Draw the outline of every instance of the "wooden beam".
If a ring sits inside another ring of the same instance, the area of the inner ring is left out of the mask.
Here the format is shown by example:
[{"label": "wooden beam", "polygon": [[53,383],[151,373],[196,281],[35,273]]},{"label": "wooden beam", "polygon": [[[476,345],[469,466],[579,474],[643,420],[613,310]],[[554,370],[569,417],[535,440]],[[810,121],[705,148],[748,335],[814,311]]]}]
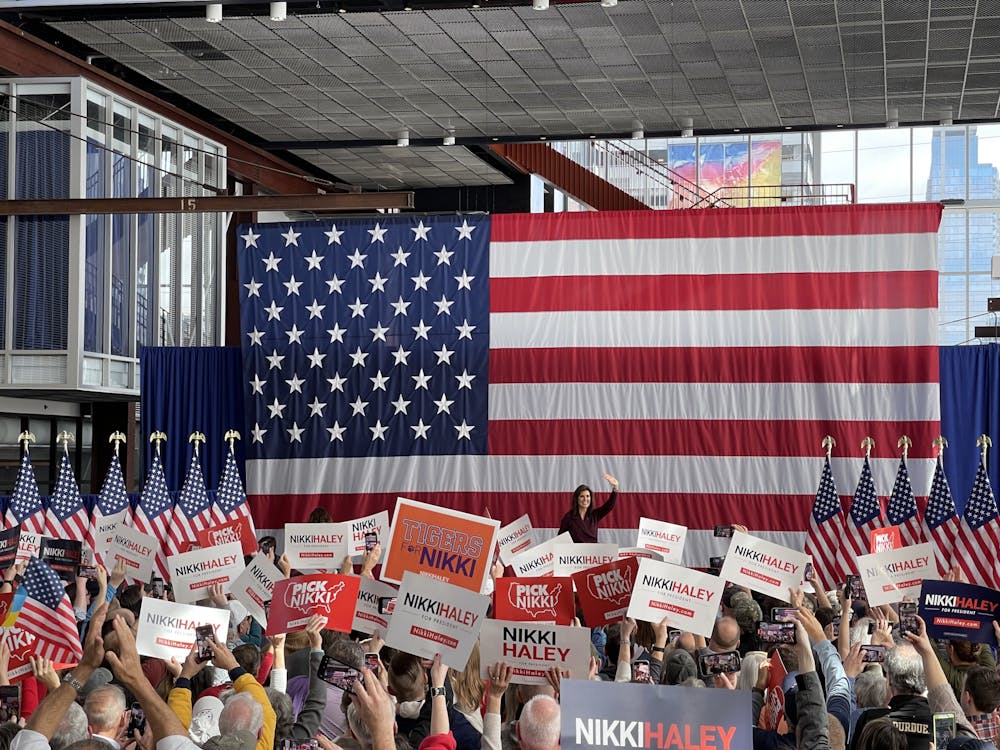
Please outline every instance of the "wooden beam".
[{"label": "wooden beam", "polygon": [[158,198],[112,198],[33,200],[14,200],[0,201],[0,216],[108,214],[191,213],[264,211],[373,211],[379,209],[413,209],[413,192],[363,192],[296,195],[258,195]]}]

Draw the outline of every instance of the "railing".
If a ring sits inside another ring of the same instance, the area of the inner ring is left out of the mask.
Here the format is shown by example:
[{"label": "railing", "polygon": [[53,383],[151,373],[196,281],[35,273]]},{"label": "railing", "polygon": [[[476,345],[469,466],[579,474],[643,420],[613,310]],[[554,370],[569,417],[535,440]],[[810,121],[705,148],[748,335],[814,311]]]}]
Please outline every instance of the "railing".
[{"label": "railing", "polygon": [[855,186],[849,183],[831,183],[827,184],[785,184],[773,186],[761,185],[748,186],[744,185],[720,187],[692,206],[692,208],[703,208],[723,205],[734,207],[787,206],[807,206],[849,204],[856,203]]}]

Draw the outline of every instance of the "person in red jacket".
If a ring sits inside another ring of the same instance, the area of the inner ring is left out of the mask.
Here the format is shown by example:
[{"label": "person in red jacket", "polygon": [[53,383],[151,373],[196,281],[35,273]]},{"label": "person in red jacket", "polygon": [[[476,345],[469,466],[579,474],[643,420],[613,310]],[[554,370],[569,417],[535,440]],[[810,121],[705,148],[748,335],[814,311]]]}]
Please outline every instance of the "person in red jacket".
[{"label": "person in red jacket", "polygon": [[606,472],[602,477],[611,485],[611,492],[605,503],[598,507],[594,508],[593,491],[586,485],[581,485],[574,490],[571,508],[561,521],[559,533],[569,532],[574,543],[596,543],[598,536],[598,526],[600,521],[612,511],[616,503],[618,495],[619,483],[617,479]]}]

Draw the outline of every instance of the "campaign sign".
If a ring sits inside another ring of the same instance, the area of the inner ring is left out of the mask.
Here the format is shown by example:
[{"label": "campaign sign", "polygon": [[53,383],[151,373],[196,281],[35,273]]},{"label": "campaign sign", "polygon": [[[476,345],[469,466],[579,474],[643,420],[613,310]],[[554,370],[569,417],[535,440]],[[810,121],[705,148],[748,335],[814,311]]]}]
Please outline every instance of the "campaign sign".
[{"label": "campaign sign", "polygon": [[236,519],[209,529],[204,529],[196,532],[196,537],[201,547],[206,548],[236,542],[241,544],[244,555],[252,555],[256,553],[258,548],[253,528],[248,517],[243,516]]},{"label": "campaign sign", "polygon": [[114,530],[111,536],[111,540],[105,551],[105,557],[109,569],[113,567],[119,559],[123,560],[127,579],[135,581],[148,582],[151,577],[156,555],[159,550],[159,542],[151,535],[147,535],[128,525],[121,525]]},{"label": "campaign sign", "polygon": [[513,569],[516,576],[523,577],[544,577],[553,575],[554,561],[554,547],[558,544],[572,544],[572,537],[567,531],[555,538],[539,544],[525,551],[514,556],[511,560],[510,565]]},{"label": "campaign sign", "polygon": [[659,554],[666,563],[682,564],[682,555],[688,529],[684,526],[648,518],[641,516],[637,538],[636,547],[648,549]]},{"label": "campaign sign", "polygon": [[19,542],[21,525],[16,525],[0,532],[0,570],[5,570],[13,564],[17,553]]},{"label": "campaign sign", "polygon": [[935,580],[925,580],[921,590],[918,613],[925,623],[928,637],[933,640],[960,640],[995,644],[995,635],[993,629],[994,620],[1000,619],[1000,592],[995,590],[970,584]]},{"label": "campaign sign", "polygon": [[501,562],[505,565],[510,565],[513,557],[529,549],[534,546],[532,525],[528,514],[524,514],[513,522],[500,528],[498,534],[499,554]]},{"label": "campaign sign", "polygon": [[472,648],[477,639],[488,609],[490,597],[407,570],[403,575],[402,583],[385,638],[385,644],[430,660],[440,652],[442,663],[456,670],[465,670]]},{"label": "campaign sign", "polygon": [[[103,562],[110,546],[114,534],[120,526],[126,523],[127,509],[110,515],[98,516],[93,519],[95,524],[94,533],[95,555]],[[110,563],[105,566],[110,570],[114,565]]]},{"label": "campaign sign", "polygon": [[567,577],[503,577],[496,579],[494,595],[494,615],[495,619],[525,622],[550,622],[559,625],[568,625],[575,616],[575,609],[572,579]]},{"label": "campaign sign", "polygon": [[769,680],[764,705],[759,716],[759,726],[764,729],[778,731],[784,717],[785,705],[785,697],[783,687],[784,681],[787,676],[787,671],[777,649],[776,649],[769,660],[770,667],[769,674]]},{"label": "campaign sign", "polygon": [[493,552],[499,527],[499,521],[449,509],[445,509],[399,497],[395,508],[388,546],[381,574],[382,580],[393,583],[401,583],[404,573],[410,571],[476,592],[481,591],[493,561]]},{"label": "campaign sign", "polygon": [[621,620],[628,609],[640,561],[636,558],[630,558],[593,567],[573,575],[572,577],[587,626],[591,628],[604,626]]},{"label": "campaign sign", "polygon": [[22,527],[19,538],[18,547],[16,555],[16,562],[27,561],[29,558],[38,556],[43,536],[41,533],[36,533],[27,531]]},{"label": "campaign sign", "polygon": [[37,641],[35,635],[18,627],[0,627],[0,642],[4,643],[10,651],[10,657],[8,667],[8,677],[11,683],[16,683],[33,674],[29,658],[36,653]]},{"label": "campaign sign", "polygon": [[48,564],[61,580],[68,582],[74,581],[82,558],[82,541],[42,537],[39,554],[39,558]]},{"label": "campaign sign", "polygon": [[627,614],[631,618],[657,624],[666,616],[671,627],[709,637],[712,632],[726,579],[672,564],[649,560],[640,560],[632,595]]},{"label": "campaign sign", "polygon": [[263,554],[257,553],[245,569],[233,582],[230,592],[233,597],[244,605],[251,616],[262,626],[267,626],[267,607],[271,601],[274,586],[277,581],[284,578],[283,573]]},{"label": "campaign sign", "polygon": [[719,576],[720,581],[729,581],[783,601],[788,601],[790,588],[798,588],[809,557],[803,553],[735,530]]},{"label": "campaign sign", "polygon": [[856,560],[870,607],[899,602],[906,597],[916,600],[920,593],[921,585],[924,579],[939,579],[933,543],[925,543],[898,548],[881,553],[858,556]]},{"label": "campaign sign", "polygon": [[347,552],[347,545],[344,525],[337,523],[319,524],[297,523],[287,523],[285,527],[285,554],[294,570],[338,570]]},{"label": "campaign sign", "polygon": [[377,630],[384,635],[387,630],[391,616],[387,611],[380,612],[379,601],[383,601],[397,597],[398,591],[395,586],[370,578],[362,578],[357,600],[357,605],[351,629],[362,633],[371,634]]},{"label": "campaign sign", "polygon": [[236,541],[221,546],[196,550],[166,557],[176,602],[192,604],[208,597],[208,589],[214,585],[221,585],[223,593],[229,593],[232,583],[245,569],[244,557],[241,544]]},{"label": "campaign sign", "polygon": [[561,747],[583,750],[604,750],[608,748],[642,748],[646,750],[752,750],[751,692],[736,690],[708,690],[701,688],[570,679],[561,681]]},{"label": "campaign sign", "polygon": [[195,628],[199,626],[212,625],[219,643],[225,643],[229,629],[230,613],[229,609],[195,606],[162,600],[144,596],[141,603],[136,638],[136,644],[139,655],[168,660],[173,657],[182,662],[189,654],[196,640]]},{"label": "campaign sign", "polygon": [[547,684],[546,674],[551,667],[557,666],[561,669],[569,669],[573,675],[582,677],[589,672],[591,650],[590,629],[579,627],[489,619],[484,622],[480,634],[480,665],[482,679],[488,678],[491,665],[503,661],[512,668],[511,682],[517,684]]},{"label": "campaign sign", "polygon": [[365,539],[367,534],[373,533],[377,535],[378,542],[383,548],[383,557],[389,530],[389,520],[387,511],[381,511],[374,514],[346,522],[342,525],[346,539],[349,554],[353,556],[362,556],[366,553]]},{"label": "campaign sign", "polygon": [[889,526],[871,530],[870,537],[870,553],[873,554],[903,547],[902,542],[900,528],[897,526]]},{"label": "campaign sign", "polygon": [[324,628],[341,632],[350,632],[355,612],[360,582],[359,576],[321,573],[278,580],[274,586],[266,634],[271,635],[304,630],[310,618],[314,614],[323,615],[328,620]]},{"label": "campaign sign", "polygon": [[632,558],[645,559],[651,559],[660,561],[664,561],[662,555],[647,548],[635,547],[620,547],[618,550],[618,559],[621,560]]},{"label": "campaign sign", "polygon": [[617,545],[601,543],[593,544],[587,543],[583,544],[571,543],[569,544],[553,544],[554,559],[553,564],[553,573],[557,576],[571,576],[575,573],[597,566],[617,561],[618,549]]}]

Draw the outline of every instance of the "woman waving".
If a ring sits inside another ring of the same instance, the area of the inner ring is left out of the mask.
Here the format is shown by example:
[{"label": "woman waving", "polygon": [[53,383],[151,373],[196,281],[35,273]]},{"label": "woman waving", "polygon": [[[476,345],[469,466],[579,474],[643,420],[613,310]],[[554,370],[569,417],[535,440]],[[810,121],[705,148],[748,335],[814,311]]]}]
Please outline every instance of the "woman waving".
[{"label": "woman waving", "polygon": [[618,495],[619,483],[617,479],[606,472],[602,477],[611,485],[611,492],[607,500],[600,506],[595,508],[592,490],[586,485],[581,485],[574,490],[571,508],[561,521],[559,533],[569,532],[574,543],[597,543],[599,521],[611,512],[615,505]]}]

